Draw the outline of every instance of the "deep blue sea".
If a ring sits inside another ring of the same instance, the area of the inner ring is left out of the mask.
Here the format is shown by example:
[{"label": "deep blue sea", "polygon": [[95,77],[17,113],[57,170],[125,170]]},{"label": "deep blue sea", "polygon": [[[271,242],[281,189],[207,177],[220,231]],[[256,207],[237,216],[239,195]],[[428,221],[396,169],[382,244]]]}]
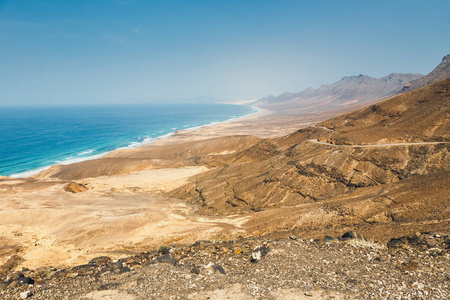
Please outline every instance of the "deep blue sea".
[{"label": "deep blue sea", "polygon": [[136,147],[154,140],[171,134],[177,130],[193,128],[244,116],[257,112],[253,107],[239,105],[217,104],[150,104],[148,105],[130,105],[102,107],[56,107],[0,108],[0,175],[16,177],[23,177],[32,175],[54,164],[66,164],[99,157],[113,150]]}]

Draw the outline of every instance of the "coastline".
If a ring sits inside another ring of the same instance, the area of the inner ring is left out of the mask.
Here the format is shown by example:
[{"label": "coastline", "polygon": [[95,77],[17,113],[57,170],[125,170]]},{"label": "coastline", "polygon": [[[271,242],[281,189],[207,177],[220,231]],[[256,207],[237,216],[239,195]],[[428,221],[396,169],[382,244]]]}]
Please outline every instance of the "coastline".
[{"label": "coastline", "polygon": [[60,160],[59,160],[52,164],[34,169],[29,170],[12,174],[7,176],[11,178],[24,178],[36,176],[45,171],[55,166],[62,165],[69,165],[91,160],[99,159],[108,155],[116,151],[121,151],[145,147],[149,145],[159,145],[160,141],[163,145],[165,140],[177,140],[179,133],[186,132],[194,132],[200,130],[205,127],[209,127],[218,125],[222,123],[237,121],[246,118],[252,117],[261,114],[264,110],[251,105],[234,103],[228,103],[229,105],[248,106],[256,111],[237,117],[231,116],[227,120],[221,121],[214,121],[210,123],[198,126],[188,127],[184,129],[180,129],[151,138],[152,137],[145,138],[141,143],[134,142],[130,142],[128,146],[122,146],[112,150],[85,157],[73,157],[73,156]]},{"label": "coastline", "polygon": [[63,162],[55,164],[36,170],[27,171],[27,177],[23,176],[18,177],[14,176],[8,176],[11,178],[41,178],[46,177],[48,172],[52,169],[61,166],[69,166],[90,161],[100,160],[104,158],[115,157],[118,153],[122,157],[126,157],[128,153],[133,153],[138,150],[168,145],[172,145],[217,138],[233,136],[252,136],[263,139],[268,138],[276,138],[290,134],[302,128],[313,126],[319,122],[341,114],[340,111],[325,112],[317,114],[305,114],[295,115],[281,114],[277,112],[262,108],[250,106],[258,111],[243,116],[232,118],[219,122],[214,122],[200,126],[193,127],[174,131],[152,139],[142,144],[118,148],[114,150],[73,161]]}]

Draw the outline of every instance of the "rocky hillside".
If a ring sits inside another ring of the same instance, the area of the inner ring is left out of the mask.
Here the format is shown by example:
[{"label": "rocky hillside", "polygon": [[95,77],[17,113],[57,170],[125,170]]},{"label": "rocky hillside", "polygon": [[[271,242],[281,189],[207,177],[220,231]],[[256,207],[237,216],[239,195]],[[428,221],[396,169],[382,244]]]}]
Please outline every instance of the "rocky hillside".
[{"label": "rocky hillside", "polygon": [[373,100],[379,99],[397,93],[406,83],[419,78],[424,75],[418,74],[407,74],[393,73],[389,75],[381,78],[373,78],[369,76],[363,75],[342,78],[340,81],[329,85],[324,85],[317,89],[310,88],[298,93],[284,93],[278,96],[272,96],[261,99],[254,103],[257,106],[276,111],[295,113],[320,112],[333,110],[358,105],[363,105],[368,103]]},{"label": "rocky hillside", "polygon": [[445,79],[450,78],[450,54],[444,57],[441,62],[435,69],[425,76],[412,81],[407,84],[402,88],[401,92],[405,92],[410,91],[441,80]]},{"label": "rocky hillside", "polygon": [[433,220],[445,227],[448,225],[450,187],[447,182],[450,175],[449,113],[450,80],[445,80],[403,95],[398,96],[371,107],[324,122],[321,127],[303,129],[283,138],[263,140],[249,149],[226,156],[203,158],[201,163],[217,168],[194,177],[190,183],[172,192],[173,196],[197,204],[204,214],[222,214],[256,212],[261,219],[256,223],[263,233],[271,226],[260,226],[264,219],[273,226],[270,230],[288,230],[297,227],[309,232],[318,229],[346,226],[363,226],[372,224],[368,231],[376,230],[375,236],[380,237],[401,223],[420,225]]}]

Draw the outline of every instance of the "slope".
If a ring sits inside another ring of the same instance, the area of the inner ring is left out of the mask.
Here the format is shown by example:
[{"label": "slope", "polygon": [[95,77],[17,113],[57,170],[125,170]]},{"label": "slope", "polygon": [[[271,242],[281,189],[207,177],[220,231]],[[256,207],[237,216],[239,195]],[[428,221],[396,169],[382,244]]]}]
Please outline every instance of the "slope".
[{"label": "slope", "polygon": [[[450,145],[447,141],[434,144],[369,147],[328,146],[309,142],[313,139],[339,141],[344,140],[350,144],[386,141],[400,141],[401,137],[412,130],[417,140],[448,141],[450,80],[445,80],[412,92],[389,99],[379,104],[377,109],[367,108],[325,122],[320,127],[303,129],[282,138],[264,140],[246,150],[226,156],[203,158],[198,162],[216,168],[191,178],[191,182],[173,191],[170,195],[197,204],[201,213],[216,215],[252,212],[264,217],[255,222],[253,229],[257,229],[262,233],[273,230],[286,230],[294,228],[311,231],[332,227],[341,229],[345,226],[364,226],[374,223],[381,224],[384,229],[403,224],[402,230],[411,229],[431,224],[443,224],[450,214],[450,186],[448,180],[450,172]],[[379,113],[393,110],[401,112],[397,114]],[[349,125],[347,120],[352,120],[353,124]],[[366,227],[369,232],[374,227]]]}]

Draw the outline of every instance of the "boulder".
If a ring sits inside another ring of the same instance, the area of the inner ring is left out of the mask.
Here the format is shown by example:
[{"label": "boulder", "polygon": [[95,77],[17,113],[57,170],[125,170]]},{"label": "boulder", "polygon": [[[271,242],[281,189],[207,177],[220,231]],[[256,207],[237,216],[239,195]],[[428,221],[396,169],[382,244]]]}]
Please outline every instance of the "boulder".
[{"label": "boulder", "polygon": [[20,299],[25,299],[29,298],[32,294],[32,292],[30,291],[24,291],[26,292],[21,292],[19,295]]},{"label": "boulder", "polygon": [[206,272],[211,275],[212,274],[221,274],[225,275],[226,273],[224,269],[221,266],[214,263],[210,263],[204,266]]},{"label": "boulder", "polygon": [[342,238],[343,240],[354,239],[357,237],[356,233],[353,231],[347,231],[349,232],[345,232],[342,236]]},{"label": "boulder", "polygon": [[88,189],[84,184],[74,183],[76,182],[73,182],[69,183],[64,186],[64,190],[67,192],[75,193],[84,192],[88,190]]},{"label": "boulder", "polygon": [[267,254],[268,254],[270,250],[268,247],[264,246],[259,246],[261,247],[258,247],[252,252],[251,257],[251,262],[256,262],[260,260],[262,258]]}]

